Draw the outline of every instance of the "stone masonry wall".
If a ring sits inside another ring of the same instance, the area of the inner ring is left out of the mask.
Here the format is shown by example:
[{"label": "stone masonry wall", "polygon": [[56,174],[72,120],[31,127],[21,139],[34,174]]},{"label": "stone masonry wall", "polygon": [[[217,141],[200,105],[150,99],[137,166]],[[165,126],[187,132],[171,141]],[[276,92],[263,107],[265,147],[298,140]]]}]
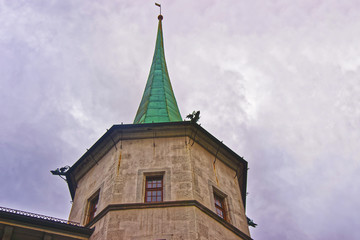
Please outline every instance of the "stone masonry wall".
[{"label": "stone masonry wall", "polygon": [[215,158],[215,156],[207,151],[197,144],[194,144],[190,149],[194,175],[194,199],[198,201],[215,212],[215,208],[213,200],[213,189],[215,188],[227,196],[225,201],[230,223],[249,236],[249,230],[242,201],[241,194],[237,179],[235,178],[236,172],[222,162],[218,158],[215,162],[215,170],[213,165]]},{"label": "stone masonry wall", "polygon": [[107,206],[111,202],[112,196],[113,180],[115,176],[115,172],[114,170],[116,159],[116,152],[114,147],[92,168],[81,178],[77,184],[77,187],[71,210],[69,217],[70,221],[78,222],[85,225],[86,211],[88,199],[94,195],[100,189],[98,211],[99,212]]},{"label": "stone masonry wall", "polygon": [[151,172],[165,172],[164,177],[164,182],[169,188],[170,192],[164,191],[164,200],[168,201],[193,199],[192,192],[192,177],[191,166],[188,153],[184,143],[184,138],[159,138],[153,139],[132,140],[122,141],[122,148],[117,144],[118,150],[112,149],[84,176],[79,181],[70,215],[69,220],[84,223],[86,210],[87,201],[94,193],[100,189],[98,212],[105,208],[108,204],[144,202],[144,174]]},{"label": "stone masonry wall", "polygon": [[195,216],[193,207],[174,207],[170,208],[146,209],[133,210],[111,211],[101,220],[95,224],[95,231],[89,240],[154,240],[159,239],[174,240],[187,239],[192,240],[197,239],[195,228]]},{"label": "stone masonry wall", "polygon": [[241,238],[229,230],[225,228],[218,222],[195,207],[190,206],[188,207],[177,207],[153,209],[126,210],[109,212],[104,218],[95,224],[95,231],[89,240],[154,240],[158,239],[173,240],[241,240]]},{"label": "stone masonry wall", "polygon": [[242,239],[242,238],[236,235],[231,231],[226,228],[225,228],[218,222],[214,219],[210,217],[199,209],[195,208],[196,222],[196,228],[197,236],[196,240],[238,240]]},{"label": "stone masonry wall", "polygon": [[[90,170],[79,180],[69,220],[85,224],[88,199],[100,189],[98,209],[97,214],[110,204],[139,203],[144,202],[144,187],[145,175],[152,173],[162,174],[164,181],[164,201],[190,200],[194,199],[214,211],[213,193],[214,189],[226,195],[226,208],[230,217],[229,222],[243,232],[249,235],[249,233],[238,184],[234,177],[237,173],[218,159],[215,164],[215,171],[213,166],[214,156],[197,144],[191,145],[188,137],[179,137],[175,138],[159,138],[128,140],[117,143],[117,149],[113,148]],[[110,211],[101,219],[95,223],[95,232],[90,239],[134,239],[138,240],[159,239],[164,235],[168,239],[239,239],[231,231],[224,228],[221,224],[196,208],[197,207],[180,207],[132,210]],[[216,238],[222,229],[229,234],[229,238]],[[195,229],[195,214],[197,221]]]}]

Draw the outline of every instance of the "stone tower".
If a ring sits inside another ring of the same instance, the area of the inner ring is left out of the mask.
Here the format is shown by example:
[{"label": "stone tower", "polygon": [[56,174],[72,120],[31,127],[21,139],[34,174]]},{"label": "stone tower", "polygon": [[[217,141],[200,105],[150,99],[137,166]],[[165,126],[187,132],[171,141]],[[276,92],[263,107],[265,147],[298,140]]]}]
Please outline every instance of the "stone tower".
[{"label": "stone tower", "polygon": [[182,120],[171,85],[165,60],[162,25],[163,16],[159,15],[158,31],[153,61],[142,99],[133,124],[114,125],[65,173],[73,202],[69,220],[79,222],[85,227],[96,228],[90,238],[94,240],[127,239],[131,240],[220,239],[251,239],[245,214],[247,162],[218,140],[195,122]]}]

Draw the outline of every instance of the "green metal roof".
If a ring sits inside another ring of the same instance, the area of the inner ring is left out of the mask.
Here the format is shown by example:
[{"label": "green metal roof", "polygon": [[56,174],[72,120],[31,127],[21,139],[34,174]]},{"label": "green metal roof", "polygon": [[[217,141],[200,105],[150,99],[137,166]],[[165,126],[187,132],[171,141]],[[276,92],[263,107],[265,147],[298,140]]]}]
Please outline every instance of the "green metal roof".
[{"label": "green metal roof", "polygon": [[182,120],[177,104],[173,91],[168,73],[164,52],[162,24],[163,15],[159,15],[158,20],[159,18],[157,37],[153,59],[150,71],[142,99],[135,117],[134,124],[143,123],[174,122]]}]

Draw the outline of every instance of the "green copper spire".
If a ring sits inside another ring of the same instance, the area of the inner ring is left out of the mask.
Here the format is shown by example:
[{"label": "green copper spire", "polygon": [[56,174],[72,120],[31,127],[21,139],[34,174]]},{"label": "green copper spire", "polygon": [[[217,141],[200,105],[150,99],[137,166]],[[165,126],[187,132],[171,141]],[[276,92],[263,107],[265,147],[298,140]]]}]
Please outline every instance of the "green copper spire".
[{"label": "green copper spire", "polygon": [[163,42],[162,21],[163,17],[159,14],[158,19],[159,19],[157,37],[154,55],[150,71],[142,99],[135,117],[134,124],[143,123],[174,122],[182,120],[177,104],[172,88],[169,77],[165,59]]}]

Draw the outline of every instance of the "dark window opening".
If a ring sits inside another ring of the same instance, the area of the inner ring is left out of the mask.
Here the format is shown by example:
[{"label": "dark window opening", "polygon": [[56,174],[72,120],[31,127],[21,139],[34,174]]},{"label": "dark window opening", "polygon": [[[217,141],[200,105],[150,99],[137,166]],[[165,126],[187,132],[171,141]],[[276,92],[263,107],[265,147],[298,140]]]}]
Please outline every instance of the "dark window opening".
[{"label": "dark window opening", "polygon": [[145,202],[162,202],[163,200],[163,177],[161,176],[158,176],[154,177],[146,177],[145,194]]},{"label": "dark window opening", "polygon": [[88,223],[93,220],[95,216],[97,211],[99,198],[99,194],[97,193],[95,196],[90,199],[89,198],[89,203],[88,216],[87,223]]}]

